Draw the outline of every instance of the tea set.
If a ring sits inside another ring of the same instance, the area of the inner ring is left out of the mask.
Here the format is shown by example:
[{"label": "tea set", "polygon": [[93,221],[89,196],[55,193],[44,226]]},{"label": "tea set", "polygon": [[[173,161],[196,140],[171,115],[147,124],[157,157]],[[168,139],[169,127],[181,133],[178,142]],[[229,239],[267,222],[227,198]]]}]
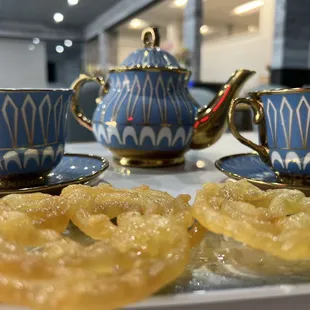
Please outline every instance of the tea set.
[{"label": "tea set", "polygon": [[[65,154],[66,126],[69,108],[81,125],[92,131],[98,143],[109,149],[113,155],[113,159],[118,165],[151,168],[165,167],[184,163],[184,154],[191,149],[202,149],[212,145],[222,136],[228,125],[235,138],[255,151],[253,154],[240,154],[224,157],[215,162],[216,167],[231,178],[245,178],[263,188],[298,187],[307,192],[307,177],[310,173],[310,89],[279,89],[249,93],[249,98],[236,98],[241,87],[256,72],[248,70],[237,70],[221,88],[219,92],[208,105],[200,107],[191,96],[187,85],[190,79],[191,71],[181,67],[173,56],[160,48],[160,38],[157,28],[148,28],[142,31],[141,39],[144,46],[128,56],[120,66],[110,70],[106,81],[103,77],[81,74],[73,83],[70,89],[0,89],[0,195],[16,192],[31,192],[38,191],[57,192],[69,184],[86,183],[95,179],[110,166],[105,158],[87,155]],[[254,123],[259,125],[260,145],[246,139],[239,133],[234,124],[235,109],[241,102],[251,107],[254,113]],[[79,101],[79,95],[82,85],[88,82],[97,82],[101,88],[92,120],[88,119],[84,114]]]},{"label": "tea set", "polygon": [[88,155],[64,154],[67,117],[73,94],[73,89],[59,89],[55,90],[45,89],[0,89],[0,196],[13,192],[54,191],[60,190],[67,185],[73,183],[85,183],[96,177],[108,167],[108,162],[102,158]]},{"label": "tea set", "polygon": [[[226,120],[230,103],[244,83],[255,72],[247,70],[237,70],[221,89],[208,106],[200,108],[191,96],[187,86],[190,76],[190,71],[181,67],[173,56],[159,48],[160,41],[158,31],[153,28],[147,28],[142,33],[141,37],[144,47],[132,53],[119,67],[112,69],[106,82],[101,78],[82,75],[73,83],[72,87],[75,91],[72,107],[74,113],[80,124],[93,132],[98,142],[109,149],[113,154],[116,161],[123,166],[156,167],[167,166],[184,163],[184,154],[190,149],[202,149],[215,143],[226,129]],[[85,116],[79,105],[78,95],[81,86],[88,81],[95,81],[100,84],[102,88],[101,97],[94,113],[92,121]]]}]

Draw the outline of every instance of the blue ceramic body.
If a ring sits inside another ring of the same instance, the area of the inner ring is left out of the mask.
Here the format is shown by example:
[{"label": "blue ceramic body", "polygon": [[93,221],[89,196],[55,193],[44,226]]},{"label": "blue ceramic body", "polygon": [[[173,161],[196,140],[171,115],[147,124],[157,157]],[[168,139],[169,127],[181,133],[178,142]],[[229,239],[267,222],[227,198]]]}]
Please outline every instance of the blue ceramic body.
[{"label": "blue ceramic body", "polygon": [[185,72],[169,71],[170,70],[155,71],[144,69],[146,70],[130,70],[122,72],[111,72],[108,81],[109,87],[109,91],[102,101],[97,107],[93,117],[93,128],[97,140],[110,149],[159,152],[182,152],[188,149],[192,139],[195,116],[197,111],[197,107],[188,90],[187,86],[189,74]]},{"label": "blue ceramic body", "polygon": [[310,91],[304,91],[306,92],[290,90],[289,92],[277,93],[278,92],[261,94],[260,97],[264,107],[264,113],[266,122],[266,126],[268,146],[270,150],[270,160],[274,170],[283,175],[310,175],[310,136],[309,132],[310,126]]},{"label": "blue ceramic body", "polygon": [[21,176],[40,175],[50,171],[61,161],[64,153],[64,147],[66,128],[66,122],[69,104],[71,100],[72,90],[6,90],[2,89],[0,95],[0,177],[12,177]]}]

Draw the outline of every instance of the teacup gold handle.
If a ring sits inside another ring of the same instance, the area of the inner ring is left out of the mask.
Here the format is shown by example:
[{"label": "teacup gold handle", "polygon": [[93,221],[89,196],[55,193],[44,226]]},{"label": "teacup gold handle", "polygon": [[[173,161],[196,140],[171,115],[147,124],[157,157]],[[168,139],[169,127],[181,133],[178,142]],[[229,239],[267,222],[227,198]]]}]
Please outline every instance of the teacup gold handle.
[{"label": "teacup gold handle", "polygon": [[100,93],[100,97],[96,99],[97,104],[106,92],[107,94],[107,90],[105,87],[105,82],[101,76],[89,76],[85,74],[81,74],[72,84],[71,87],[75,92],[73,96],[72,101],[71,107],[73,114],[79,123],[86,128],[91,131],[92,131],[92,121],[86,116],[84,114],[79,102],[79,95],[81,87],[87,82],[94,81],[92,82],[96,82],[101,86]]},{"label": "teacup gold handle", "polygon": [[[251,148],[257,152],[263,161],[269,164],[269,150],[267,146],[267,141],[265,125],[265,119],[264,115],[263,104],[259,100],[251,98],[236,98],[232,103],[229,109],[228,116],[228,121],[229,127],[231,131],[235,138],[243,144]],[[242,103],[251,107],[254,113],[254,118],[253,120],[254,124],[259,125],[259,136],[261,143],[261,145],[256,144],[253,142],[247,139],[240,134],[235,126],[234,121],[235,110],[238,104]]]}]

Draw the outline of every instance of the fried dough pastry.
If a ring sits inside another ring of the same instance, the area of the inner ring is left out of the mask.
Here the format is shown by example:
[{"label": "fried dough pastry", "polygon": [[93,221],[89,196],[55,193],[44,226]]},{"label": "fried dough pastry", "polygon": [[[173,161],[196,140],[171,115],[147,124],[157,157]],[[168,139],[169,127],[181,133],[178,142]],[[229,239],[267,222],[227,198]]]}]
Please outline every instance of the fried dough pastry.
[{"label": "fried dough pastry", "polygon": [[60,232],[64,231],[68,225],[69,219],[64,208],[63,199],[46,194],[37,193],[33,194],[12,194],[0,199],[0,236],[11,242],[15,242],[24,246],[36,246],[61,238]]},{"label": "fried dough pastry", "polygon": [[51,241],[61,238],[60,234],[54,230],[48,229],[45,230],[37,229],[30,218],[26,214],[16,211],[6,211],[0,210],[0,237],[1,237],[10,242],[15,242],[20,245],[27,246],[37,246],[45,243]]},{"label": "fried dough pastry", "polygon": [[257,249],[263,250],[281,258],[288,260],[310,259],[310,198],[306,198],[300,191],[283,189],[263,191],[257,188],[244,180],[236,182],[229,181],[224,184],[215,184],[207,183],[197,194],[193,207],[193,216],[206,228],[214,233],[223,234]]},{"label": "fried dough pastry", "polygon": [[38,193],[32,193],[30,194],[14,194],[8,195],[0,199],[0,212],[3,211],[9,212],[10,211],[17,211],[26,215],[31,219],[34,226],[43,229],[52,229],[58,232],[63,232],[67,227],[69,222],[69,218],[66,214],[65,204],[63,203],[63,199],[57,196],[52,196],[48,194]]},{"label": "fried dough pastry", "polygon": [[193,223],[193,218],[191,213],[191,209],[188,203],[190,199],[190,195],[180,195],[175,198],[165,192],[153,190],[146,186],[142,186],[131,189],[118,189],[106,184],[101,184],[95,187],[91,187],[84,185],[72,185],[65,188],[61,193],[61,197],[65,199],[68,208],[68,214],[72,222],[86,234],[97,240],[101,240],[112,236],[117,232],[117,227],[109,219],[119,218],[123,213],[132,212],[136,212],[148,216],[156,214],[165,216],[166,218],[173,217],[182,227],[189,228]]},{"label": "fried dough pastry", "polygon": [[27,252],[23,247],[0,238],[0,302],[23,305],[36,309],[52,310],[115,309],[137,301],[150,295],[182,273],[187,263],[189,255],[189,245],[187,229],[173,218],[154,214],[146,215],[128,212],[120,215],[118,219],[118,228],[109,240],[95,242],[92,246],[85,246],[66,238],[62,238],[53,242],[49,242],[40,247]]}]

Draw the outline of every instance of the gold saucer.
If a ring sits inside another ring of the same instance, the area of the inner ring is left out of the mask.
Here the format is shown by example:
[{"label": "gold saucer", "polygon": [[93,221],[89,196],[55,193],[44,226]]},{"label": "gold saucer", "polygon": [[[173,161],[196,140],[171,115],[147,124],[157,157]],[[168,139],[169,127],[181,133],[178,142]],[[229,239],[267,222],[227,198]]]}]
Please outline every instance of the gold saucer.
[{"label": "gold saucer", "polygon": [[260,188],[264,190],[271,189],[281,189],[285,188],[292,189],[296,189],[302,191],[306,196],[310,196],[310,182],[306,182],[299,178],[292,179],[286,178],[280,178],[269,166],[264,163],[256,153],[247,153],[245,154],[239,154],[227,156],[217,160],[215,163],[216,168],[217,168],[226,175],[231,178],[237,180],[241,179],[245,179]]}]

